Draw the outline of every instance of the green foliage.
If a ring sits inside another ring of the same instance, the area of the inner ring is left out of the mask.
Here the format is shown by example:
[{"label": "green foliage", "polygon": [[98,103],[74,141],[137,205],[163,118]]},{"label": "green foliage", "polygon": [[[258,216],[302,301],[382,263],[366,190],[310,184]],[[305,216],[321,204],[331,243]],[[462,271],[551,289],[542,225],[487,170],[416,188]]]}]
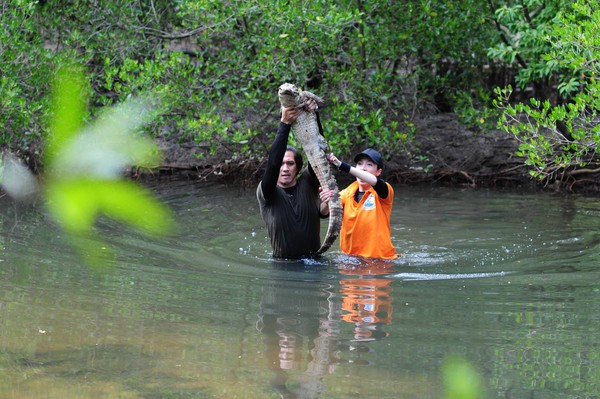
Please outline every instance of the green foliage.
[{"label": "green foliage", "polygon": [[530,0],[515,2],[509,2],[496,8],[494,18],[503,39],[489,49],[488,54],[491,58],[504,62],[515,67],[517,71],[516,81],[518,88],[525,89],[529,84],[553,77],[558,71],[558,65],[545,58],[553,44],[548,40],[555,26],[555,17],[571,4],[572,0],[554,0],[550,1]]},{"label": "green foliage", "polygon": [[547,99],[532,99],[527,103],[510,104],[512,88],[498,89],[497,94],[498,98],[496,105],[504,112],[500,122],[500,127],[515,136],[520,142],[519,153],[532,168],[531,175],[541,179],[551,180],[571,170],[598,164],[596,149],[600,143],[600,123],[598,123],[598,114],[600,110],[600,83],[595,79],[600,69],[598,61],[600,54],[600,14],[598,1],[579,1],[557,15],[552,26],[547,26],[547,52],[542,56],[554,69],[563,71],[558,88],[569,100],[561,104],[553,104]]},{"label": "green foliage", "polygon": [[358,102],[352,101],[346,103],[335,97],[330,99],[329,112],[334,115],[340,115],[342,119],[336,119],[328,120],[324,129],[330,145],[335,149],[354,150],[369,147],[375,147],[388,153],[395,153],[403,149],[403,146],[413,138],[413,131],[408,123],[405,124],[405,130],[401,132],[398,121],[386,121],[383,112],[379,109],[368,112]]},{"label": "green foliage", "polygon": [[[406,16],[406,6],[380,1],[364,3],[355,1],[284,4],[278,2],[178,1],[155,1],[149,4],[139,3],[124,7],[118,2],[64,2],[49,0],[42,5],[34,1],[27,2],[26,32],[41,32],[35,45],[38,52],[31,52],[22,44],[33,45],[24,38],[17,37],[14,54],[32,53],[35,62],[45,62],[43,89],[47,88],[51,69],[61,58],[76,57],[91,73],[90,115],[95,115],[97,108],[120,102],[131,96],[151,91],[161,98],[163,111],[146,130],[149,134],[186,141],[191,140],[224,159],[228,156],[262,154],[270,139],[263,134],[273,131],[278,107],[276,89],[282,82],[292,82],[323,96],[334,105],[324,110],[323,117],[332,122],[328,137],[337,145],[347,145],[352,134],[352,143],[379,143],[381,151],[397,149],[411,134],[411,122],[417,103],[407,86],[414,86],[411,68],[401,71],[409,62],[413,37],[409,32],[388,27],[401,26],[416,16]],[[3,89],[25,105],[33,80],[3,82]],[[22,130],[25,120],[18,120],[11,128],[11,133]],[[35,131],[39,139],[45,134],[41,127]],[[7,21],[5,25],[18,29],[18,25]],[[339,149],[350,153],[355,149],[344,147]],[[22,10],[13,3],[14,14]],[[36,115],[27,109],[23,115]],[[15,37],[12,31],[4,36]],[[350,119],[344,112],[352,112]],[[426,31],[425,23],[419,29]]]},{"label": "green foliage", "polygon": [[143,130],[150,137],[196,143],[205,155],[216,155],[220,160],[263,157],[274,132],[278,110],[277,87],[284,82],[294,83],[327,99],[322,113],[328,140],[342,158],[369,144],[390,155],[402,151],[415,135],[414,120],[429,102],[444,110],[454,110],[468,127],[485,130],[496,117],[490,109],[489,70],[498,67],[517,74],[517,83],[521,89],[533,84],[550,88],[556,83],[556,92],[563,100],[581,96],[593,83],[595,46],[586,42],[598,24],[592,12],[594,3],[579,2],[571,9],[567,0],[490,3],[486,8],[478,0],[389,2],[381,0],[370,1],[306,2],[196,0],[133,2],[124,7],[122,1],[82,2],[9,0],[0,6],[0,66],[0,121],[5,129],[0,135],[0,145],[25,159],[36,168],[46,130],[50,78],[64,59],[77,59],[89,73],[89,110],[84,119],[92,118],[103,108],[150,91],[160,102],[159,114]]},{"label": "green foliage", "polygon": [[455,105],[455,111],[460,121],[474,131],[489,131],[496,126],[499,112],[493,106],[494,102],[490,93],[481,89],[476,91],[475,96],[473,93],[465,91],[458,91],[453,97]]},{"label": "green foliage", "polygon": [[3,128],[0,132],[0,148],[14,152],[20,157],[28,160],[35,155],[35,145],[40,140],[43,133],[43,109],[47,107],[47,101],[44,95],[48,87],[48,78],[51,74],[47,51],[43,46],[43,37],[35,33],[37,29],[35,20],[32,16],[35,12],[37,1],[15,0],[3,1],[0,7],[0,124]]},{"label": "green foliage", "polygon": [[[209,76],[210,80],[199,78],[207,89],[194,107],[188,107],[187,118],[180,122],[184,131],[197,131],[197,142],[225,147],[232,152],[250,150],[263,152],[266,140],[237,136],[223,115],[224,105],[239,114],[251,116],[244,130],[258,133],[274,127],[257,125],[276,113],[277,105],[276,89],[282,82],[290,82],[312,90],[306,85],[315,85],[315,93],[325,97],[328,104],[325,112],[327,136],[334,147],[351,152],[350,143],[363,142],[379,142],[383,150],[397,148],[398,139],[402,137],[389,92],[394,82],[393,71],[387,66],[391,61],[377,52],[382,48],[387,58],[394,53],[390,47],[376,47],[375,38],[381,38],[384,22],[379,3],[371,10],[361,8],[360,4],[352,1],[333,4],[325,2],[301,3],[284,7],[280,4],[237,2],[233,8],[226,2],[182,2],[178,13],[187,29],[192,30],[199,25],[211,27],[211,33],[194,38],[195,48],[199,50],[196,76]],[[365,16],[370,10],[373,20],[365,21]],[[368,71],[355,67],[367,65]]]},{"label": "green foliage", "polygon": [[489,7],[483,6],[481,1],[473,0],[451,1],[435,1],[421,0],[399,6],[397,26],[401,26],[406,39],[401,48],[408,48],[416,62],[418,78],[419,96],[433,103],[440,108],[454,108],[463,104],[457,104],[455,93],[460,92],[469,92],[476,96],[486,84],[485,68],[489,63],[486,50],[497,42],[497,34],[491,27],[492,15]]}]

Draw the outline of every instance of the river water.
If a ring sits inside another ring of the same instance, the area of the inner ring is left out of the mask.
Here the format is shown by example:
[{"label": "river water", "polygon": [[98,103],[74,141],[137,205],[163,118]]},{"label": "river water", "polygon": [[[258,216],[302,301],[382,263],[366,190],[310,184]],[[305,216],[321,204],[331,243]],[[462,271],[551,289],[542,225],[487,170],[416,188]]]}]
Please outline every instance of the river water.
[{"label": "river water", "polygon": [[266,232],[259,215],[253,187],[229,187],[186,182],[162,182],[151,189],[176,212],[179,229],[168,237],[150,238],[110,220],[100,219],[96,227],[106,242],[88,242],[88,247],[116,253],[99,267],[78,254],[40,205],[17,205],[5,198],[1,200],[0,314],[0,398],[444,398],[442,363],[453,355],[467,360],[482,377],[487,398],[600,398],[600,202],[595,198],[534,193],[397,186],[392,223],[393,242],[403,256],[391,263],[361,260],[341,254],[337,243],[322,259],[291,264],[272,262]]}]

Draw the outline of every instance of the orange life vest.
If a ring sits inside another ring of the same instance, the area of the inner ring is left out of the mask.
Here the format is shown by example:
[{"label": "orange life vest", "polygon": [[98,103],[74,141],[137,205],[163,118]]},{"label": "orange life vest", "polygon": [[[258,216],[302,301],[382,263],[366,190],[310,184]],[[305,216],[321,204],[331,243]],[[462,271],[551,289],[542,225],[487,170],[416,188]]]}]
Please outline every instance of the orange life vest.
[{"label": "orange life vest", "polygon": [[369,258],[392,259],[397,257],[391,238],[390,219],[394,196],[394,191],[390,184],[386,182],[389,194],[385,199],[380,198],[372,187],[366,192],[357,204],[354,199],[355,194],[358,189],[358,183],[356,181],[340,192],[340,196],[343,208],[343,216],[340,234],[340,248],[345,254],[358,255]]}]

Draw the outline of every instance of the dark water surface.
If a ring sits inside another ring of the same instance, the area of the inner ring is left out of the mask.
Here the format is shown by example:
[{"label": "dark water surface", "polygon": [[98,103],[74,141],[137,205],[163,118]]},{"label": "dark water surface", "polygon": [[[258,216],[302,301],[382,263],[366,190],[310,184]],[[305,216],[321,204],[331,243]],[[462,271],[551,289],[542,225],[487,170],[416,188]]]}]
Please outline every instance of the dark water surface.
[{"label": "dark water surface", "polygon": [[487,398],[600,398],[600,202],[596,198],[450,189],[397,187],[392,224],[393,243],[404,255],[394,263],[368,262],[340,254],[337,242],[323,259],[293,265],[271,262],[269,245],[252,188],[210,186],[179,182],[153,188],[159,197],[176,211],[180,225],[177,235],[151,239],[109,220],[99,220],[98,229],[108,242],[87,242],[99,252],[115,250],[116,258],[99,269],[77,255],[41,206],[16,206],[7,199],[1,200],[0,309],[0,398],[443,398],[441,367],[445,358],[456,354],[468,360],[483,375]]}]

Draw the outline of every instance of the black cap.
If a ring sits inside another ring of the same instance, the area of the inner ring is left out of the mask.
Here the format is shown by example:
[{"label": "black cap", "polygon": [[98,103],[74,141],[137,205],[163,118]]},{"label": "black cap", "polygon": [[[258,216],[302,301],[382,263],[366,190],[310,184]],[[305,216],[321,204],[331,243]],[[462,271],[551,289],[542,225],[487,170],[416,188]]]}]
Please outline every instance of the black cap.
[{"label": "black cap", "polygon": [[372,161],[376,163],[381,170],[383,167],[383,160],[381,154],[377,151],[373,149],[369,148],[367,148],[367,149],[363,151],[355,156],[354,161],[355,163],[358,162],[359,158],[363,156],[365,156],[369,157]]}]

